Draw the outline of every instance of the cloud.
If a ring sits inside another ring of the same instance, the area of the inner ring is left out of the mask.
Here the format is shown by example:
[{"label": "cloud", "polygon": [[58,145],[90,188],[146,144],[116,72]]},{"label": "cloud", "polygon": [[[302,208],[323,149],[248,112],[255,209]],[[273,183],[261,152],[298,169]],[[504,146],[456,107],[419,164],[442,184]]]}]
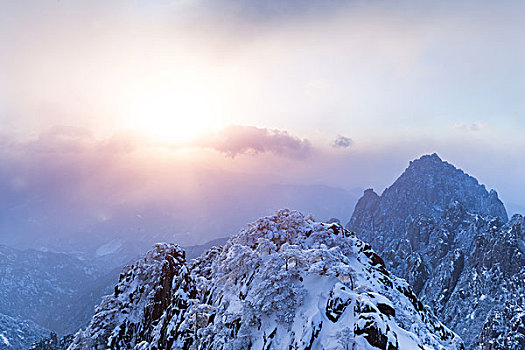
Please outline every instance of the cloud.
[{"label": "cloud", "polygon": [[181,1],[171,6],[172,13],[180,15],[193,16],[193,18],[202,18],[202,15],[213,15],[218,18],[229,18],[236,22],[253,22],[257,23],[271,22],[279,19],[284,20],[314,13],[318,14],[325,12],[334,11],[348,6],[347,0],[334,0],[330,1],[316,0],[290,0],[286,1],[278,0],[268,0],[264,1],[256,0],[241,1],[233,0],[202,0],[200,1]]},{"label": "cloud", "polygon": [[354,144],[352,143],[354,143],[352,139],[348,137],[340,135],[338,135],[338,136],[333,142],[331,145],[335,148],[348,148]]},{"label": "cloud", "polygon": [[233,158],[240,154],[245,154],[272,153],[276,155],[293,158],[302,158],[310,154],[311,150],[310,142],[306,139],[301,139],[291,135],[286,131],[274,129],[260,128],[253,126],[232,125],[197,142],[196,146],[204,148],[212,148]]},{"label": "cloud", "polygon": [[122,161],[133,153],[134,149],[133,141],[123,136],[115,136],[108,138],[98,138],[88,129],[73,127],[60,127],[50,128],[33,139],[23,141],[6,137],[0,138],[0,144],[4,145],[0,150],[0,196],[11,194],[15,195],[21,201],[14,204],[6,202],[0,205],[0,209],[10,208],[23,203],[30,198],[38,198],[44,202],[52,200],[57,207],[61,203],[69,203],[78,199],[88,193],[103,192],[118,189],[121,180],[110,178],[109,174],[120,166]]},{"label": "cloud", "polygon": [[34,157],[38,155],[56,155],[76,157],[83,156],[90,154],[100,158],[101,154],[108,155],[121,155],[129,153],[135,150],[134,139],[129,136],[116,134],[108,138],[97,138],[90,129],[80,127],[62,126],[53,126],[38,135],[35,139],[22,142],[18,142],[5,137],[0,142],[5,142],[4,152],[7,148],[8,151],[22,153],[30,157]]},{"label": "cloud", "polygon": [[453,125],[452,127],[454,130],[463,131],[470,131],[475,132],[480,131],[483,127],[484,129],[485,125],[479,122],[475,122],[473,123],[468,124],[464,123],[458,123]]}]

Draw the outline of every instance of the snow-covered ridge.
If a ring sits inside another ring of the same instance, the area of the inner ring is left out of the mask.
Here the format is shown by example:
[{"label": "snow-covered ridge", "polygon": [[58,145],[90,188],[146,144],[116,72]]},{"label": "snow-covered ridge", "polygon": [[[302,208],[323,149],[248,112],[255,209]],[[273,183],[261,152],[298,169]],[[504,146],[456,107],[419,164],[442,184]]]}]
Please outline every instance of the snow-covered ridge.
[{"label": "snow-covered ridge", "polygon": [[224,247],[210,249],[197,259],[187,262],[183,250],[172,244],[159,244],[143,258],[122,273],[113,295],[107,296],[97,308],[96,313],[87,329],[78,333],[70,349],[352,349],[463,349],[460,338],[440,323],[429,309],[422,305],[404,280],[398,279],[387,271],[382,260],[370,247],[338,224],[319,223],[295,211],[281,210],[276,215],[259,219],[228,241]]}]

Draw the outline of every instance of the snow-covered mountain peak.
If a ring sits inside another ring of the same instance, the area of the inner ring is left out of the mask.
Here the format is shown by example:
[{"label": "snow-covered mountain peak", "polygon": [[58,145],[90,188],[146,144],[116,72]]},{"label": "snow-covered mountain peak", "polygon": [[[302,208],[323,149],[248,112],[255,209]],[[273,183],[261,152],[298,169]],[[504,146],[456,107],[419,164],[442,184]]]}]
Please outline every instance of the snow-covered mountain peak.
[{"label": "snow-covered mountain peak", "polygon": [[182,249],[170,244],[158,245],[142,259],[128,268],[122,275],[113,295],[108,296],[97,308],[96,314],[87,329],[78,333],[70,349],[103,349],[108,346],[115,349],[383,349],[461,349],[463,346],[459,337],[442,325],[431,312],[420,303],[406,282],[395,277],[386,270],[383,260],[353,234],[337,223],[327,224],[317,222],[295,211],[281,210],[274,215],[257,220],[228,241],[225,246],[210,249],[197,259],[186,263]]}]

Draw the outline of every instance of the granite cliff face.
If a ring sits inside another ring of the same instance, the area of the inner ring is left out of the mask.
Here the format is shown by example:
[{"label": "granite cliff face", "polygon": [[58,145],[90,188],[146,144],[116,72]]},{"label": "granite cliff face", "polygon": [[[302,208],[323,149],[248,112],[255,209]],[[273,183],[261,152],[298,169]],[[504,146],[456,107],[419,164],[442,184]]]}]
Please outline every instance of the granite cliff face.
[{"label": "granite cliff face", "polygon": [[97,308],[95,315],[86,329],[77,333],[70,349],[313,349],[408,349],[464,349],[461,339],[440,323],[431,310],[420,302],[407,283],[391,274],[386,268],[383,261],[371,248],[337,223],[318,223],[294,211],[282,210],[273,216],[261,218],[233,237],[223,247],[210,249],[196,259],[187,262],[184,250],[174,244],[159,244],[143,258],[123,271],[112,295],[107,296]]},{"label": "granite cliff face", "polygon": [[473,178],[433,154],[425,156],[412,162],[403,174],[380,196],[368,189],[359,201],[347,226],[362,239],[371,242],[372,246],[384,258],[388,268],[408,281],[423,303],[428,304],[447,325],[461,336],[469,348],[492,349],[525,349],[525,333],[523,311],[525,259],[525,228],[522,216],[516,215],[509,222],[504,206],[494,190],[488,191]]}]

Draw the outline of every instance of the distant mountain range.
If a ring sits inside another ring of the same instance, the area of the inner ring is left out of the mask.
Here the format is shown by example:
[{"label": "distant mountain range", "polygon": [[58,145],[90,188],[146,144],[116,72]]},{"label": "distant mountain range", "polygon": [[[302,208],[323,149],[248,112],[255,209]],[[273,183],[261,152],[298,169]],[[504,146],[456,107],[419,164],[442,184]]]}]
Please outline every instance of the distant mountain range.
[{"label": "distant mountain range", "polygon": [[194,195],[152,199],[149,203],[133,204],[126,202],[107,208],[93,208],[87,210],[78,203],[63,204],[64,208],[58,210],[45,193],[37,198],[8,198],[4,203],[0,203],[0,243],[21,249],[45,247],[50,250],[64,252],[77,252],[78,256],[88,259],[94,256],[102,256],[112,250],[119,250],[119,254],[111,254],[111,258],[120,259],[119,264],[127,263],[146,251],[157,242],[176,242],[183,246],[203,244],[211,240],[232,235],[249,222],[265,215],[269,215],[281,208],[293,208],[313,215],[320,220],[326,220],[332,217],[345,218],[349,207],[354,207],[362,189],[351,191],[335,187],[319,185],[261,184],[252,179],[234,181],[223,174],[209,175],[198,181],[199,185]]}]

